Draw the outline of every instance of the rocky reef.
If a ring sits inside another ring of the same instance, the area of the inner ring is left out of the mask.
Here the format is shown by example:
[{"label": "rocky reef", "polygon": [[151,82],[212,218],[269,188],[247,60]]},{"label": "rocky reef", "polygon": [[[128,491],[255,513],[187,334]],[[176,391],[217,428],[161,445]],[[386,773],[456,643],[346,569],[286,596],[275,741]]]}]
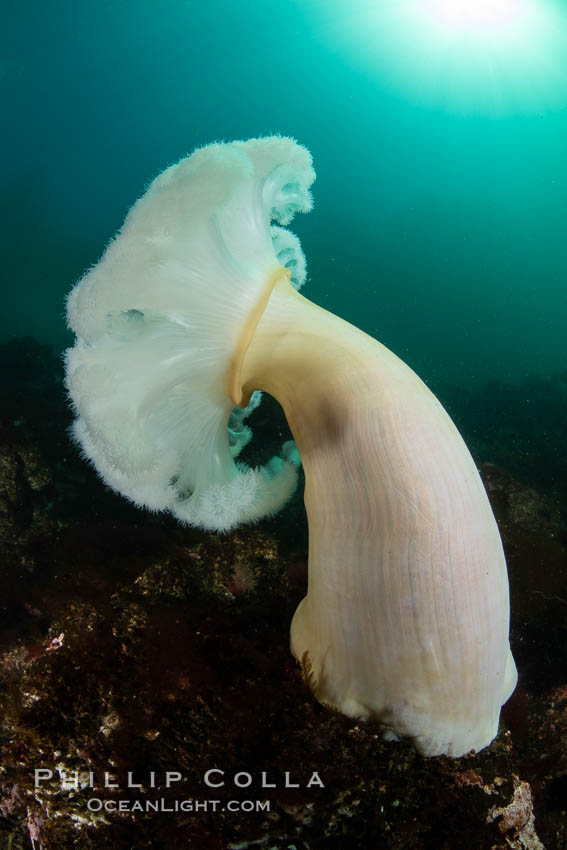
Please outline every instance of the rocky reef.
[{"label": "rocky reef", "polygon": [[[443,398],[473,449],[499,522],[508,559],[512,602],[512,646],[520,674],[519,687],[503,711],[500,735],[486,751],[459,759],[419,757],[407,743],[387,743],[378,723],[358,723],[321,707],[312,697],[288,648],[290,618],[305,591],[308,538],[300,493],[276,519],[220,536],[178,527],[171,519],[135,510],[104,487],[70,444],[60,359],[48,348],[26,338],[0,347],[0,365],[6,378],[0,425],[0,715],[0,847],[46,849],[148,848],[337,850],[378,847],[388,850],[560,850],[567,847],[567,544],[564,522],[567,491],[560,473],[567,412],[567,383],[559,377],[529,384],[538,398],[537,423],[525,401],[526,387],[501,387],[470,396],[449,390]],[[279,444],[285,437],[285,422],[274,402],[266,398],[252,424],[258,438],[265,427]]]}]

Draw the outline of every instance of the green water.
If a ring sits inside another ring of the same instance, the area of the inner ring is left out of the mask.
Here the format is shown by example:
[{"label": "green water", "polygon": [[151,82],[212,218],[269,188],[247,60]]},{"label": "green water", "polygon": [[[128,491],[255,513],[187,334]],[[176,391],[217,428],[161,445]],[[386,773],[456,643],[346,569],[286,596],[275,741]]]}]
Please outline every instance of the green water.
[{"label": "green water", "polygon": [[381,74],[379,54],[374,65],[359,61],[356,44],[332,37],[316,4],[307,2],[144,0],[54,0],[10,5],[4,16],[0,73],[4,119],[1,139],[3,295],[0,341],[27,333],[61,348],[71,341],[64,327],[64,295],[119,227],[129,206],[158,171],[203,143],[277,133],[293,136],[312,151],[317,172],[314,211],[293,222],[307,256],[310,271],[304,294],[383,341],[433,384],[449,380],[464,386],[494,378],[517,381],[529,373],[544,375],[567,370],[567,102],[531,96],[529,110],[491,109],[490,96],[501,102],[505,89],[488,94],[483,107],[453,109],[443,99],[423,98]]}]

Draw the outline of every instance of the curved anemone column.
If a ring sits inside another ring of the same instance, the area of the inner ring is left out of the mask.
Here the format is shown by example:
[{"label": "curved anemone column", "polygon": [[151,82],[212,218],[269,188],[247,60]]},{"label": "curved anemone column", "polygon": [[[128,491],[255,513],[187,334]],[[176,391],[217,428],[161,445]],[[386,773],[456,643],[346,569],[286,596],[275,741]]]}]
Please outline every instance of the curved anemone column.
[{"label": "curved anemone column", "polygon": [[108,484],[143,508],[169,511],[182,522],[221,532],[280,510],[296,486],[299,457],[292,443],[264,466],[253,470],[237,460],[241,449],[253,436],[244,419],[259,402],[258,390],[268,391],[282,403],[307,473],[305,499],[309,522],[309,589],[292,622],[291,646],[318,698],[351,716],[374,716],[388,724],[396,735],[409,736],[422,753],[458,755],[488,745],[497,731],[500,708],[514,688],[516,674],[508,643],[508,585],[500,538],[484,489],[467,449],[444,409],[415,374],[381,344],[297,294],[307,272],[299,240],[285,228],[296,213],[311,210],[310,187],[315,177],[309,152],[289,138],[272,138],[206,146],[160,174],[130,211],[122,228],[97,265],[76,285],[68,300],[68,319],[78,339],[66,357],[66,382],[77,417],[73,432],[85,455]]},{"label": "curved anemone column", "polygon": [[259,386],[274,395],[283,406],[304,465],[306,481],[305,501],[309,523],[309,589],[294,618],[291,630],[292,652],[303,664],[318,699],[351,716],[376,716],[400,735],[410,737],[422,754],[458,756],[485,747],[497,734],[500,708],[515,687],[516,673],[508,642],[509,615],[506,565],[498,531],[482,482],[465,444],[441,405],[418,377],[384,346],[295,293],[284,279],[277,283],[244,362],[249,387]]}]

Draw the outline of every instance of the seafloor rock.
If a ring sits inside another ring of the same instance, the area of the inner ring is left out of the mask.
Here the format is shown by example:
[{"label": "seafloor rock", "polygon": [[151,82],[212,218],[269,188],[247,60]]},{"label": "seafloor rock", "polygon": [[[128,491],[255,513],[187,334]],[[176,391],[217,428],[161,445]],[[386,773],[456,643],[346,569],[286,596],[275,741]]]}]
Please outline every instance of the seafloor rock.
[{"label": "seafloor rock", "polygon": [[[18,533],[10,513],[6,536],[15,558],[33,552],[35,572],[5,573],[2,602],[6,615],[0,628],[0,813],[0,846],[56,850],[179,848],[219,850],[255,847],[295,850],[501,850],[505,848],[563,850],[567,845],[567,665],[565,633],[567,555],[557,502],[488,465],[482,471],[499,520],[508,557],[512,598],[512,642],[520,673],[519,689],[505,708],[500,736],[485,751],[459,759],[423,759],[407,743],[386,743],[378,723],[358,723],[317,704],[305,686],[288,646],[290,617],[305,591],[307,540],[300,495],[282,517],[220,537],[178,527],[168,518],[136,511],[108,492],[68,449],[52,452],[53,441],[64,432],[66,409],[53,407],[43,437],[27,430],[15,460],[13,444],[7,443],[5,473],[11,503],[18,503],[20,485],[33,505],[27,528],[36,530],[34,539]],[[56,481],[44,524],[35,506]],[[40,398],[29,396],[28,420]],[[28,469],[19,485],[15,470]]]},{"label": "seafloor rock", "polygon": [[505,471],[490,463],[483,463],[480,468],[484,484],[498,517],[500,528],[504,524],[518,527],[541,536],[556,537],[561,533],[561,510],[557,497],[545,495],[532,488],[521,484]]},{"label": "seafloor rock", "polygon": [[488,822],[498,820],[498,825],[501,832],[506,835],[509,846],[515,850],[546,850],[538,837],[535,828],[535,820],[533,810],[533,797],[529,783],[514,777],[514,793],[511,801],[506,807],[494,807],[489,811]]},{"label": "seafloor rock", "polygon": [[51,473],[42,460],[39,452],[35,446],[28,444],[17,435],[13,426],[0,422],[0,539],[2,547],[2,562],[0,566],[0,582],[4,572],[12,565],[32,572],[35,563],[33,542],[50,527],[49,506],[54,494],[54,488]]}]

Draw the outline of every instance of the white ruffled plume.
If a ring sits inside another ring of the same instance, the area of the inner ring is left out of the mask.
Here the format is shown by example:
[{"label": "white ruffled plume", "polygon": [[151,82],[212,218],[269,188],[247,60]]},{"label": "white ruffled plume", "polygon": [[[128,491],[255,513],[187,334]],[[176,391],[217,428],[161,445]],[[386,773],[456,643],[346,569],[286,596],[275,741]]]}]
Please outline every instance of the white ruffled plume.
[{"label": "white ruffled plume", "polygon": [[77,416],[72,433],[105,482],[141,507],[171,511],[180,521],[220,532],[277,512],[295,490],[299,458],[292,451],[255,470],[234,461],[252,434],[244,420],[259,399],[238,413],[226,390],[227,371],[241,331],[269,278],[280,265],[287,266],[297,289],[305,279],[305,260],[298,238],[281,226],[312,207],[310,187],[315,177],[309,152],[290,138],[277,137],[205,146],[161,173],[127,215],[125,223],[100,260],[77,284],[67,300],[68,322],[77,337],[75,346],[66,352],[66,382]]}]

